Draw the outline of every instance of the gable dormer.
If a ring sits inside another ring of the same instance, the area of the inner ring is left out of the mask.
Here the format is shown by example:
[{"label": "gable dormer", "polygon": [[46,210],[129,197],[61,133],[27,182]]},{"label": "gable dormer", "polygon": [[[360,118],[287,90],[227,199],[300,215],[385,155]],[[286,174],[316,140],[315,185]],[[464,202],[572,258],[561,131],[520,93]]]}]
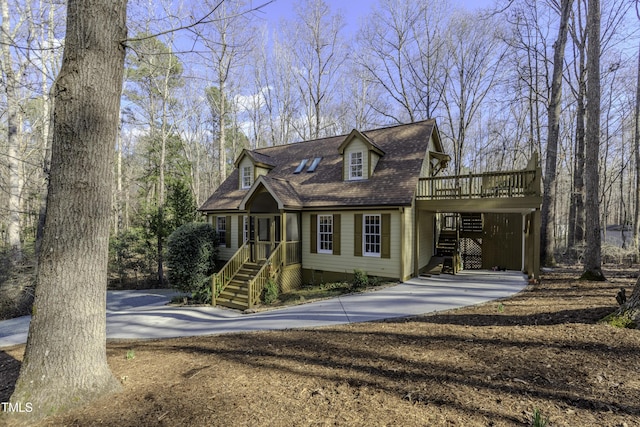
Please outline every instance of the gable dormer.
[{"label": "gable dormer", "polygon": [[437,126],[433,125],[433,130],[429,138],[429,143],[426,156],[425,156],[421,170],[420,177],[432,177],[438,175],[441,171],[447,167],[451,159],[449,155],[444,152],[443,144],[442,144]]},{"label": "gable dormer", "polygon": [[239,178],[239,189],[249,189],[260,175],[266,175],[274,166],[270,161],[268,155],[262,154],[251,150],[243,149],[243,150],[236,160],[234,164],[238,170]]},{"label": "gable dormer", "polygon": [[381,149],[372,141],[367,136],[355,129],[344,140],[338,149],[342,157],[342,173],[344,181],[353,181],[370,179],[373,175],[379,159],[384,156],[385,152]]}]

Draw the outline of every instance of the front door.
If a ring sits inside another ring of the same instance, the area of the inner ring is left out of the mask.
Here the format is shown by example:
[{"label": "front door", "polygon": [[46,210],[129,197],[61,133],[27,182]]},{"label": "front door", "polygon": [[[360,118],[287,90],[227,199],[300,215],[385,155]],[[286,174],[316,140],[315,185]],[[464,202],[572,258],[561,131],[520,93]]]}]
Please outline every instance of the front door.
[{"label": "front door", "polygon": [[250,222],[250,227],[256,227],[252,230],[250,230],[250,236],[254,236],[255,240],[251,241],[253,247],[252,258],[256,261],[263,261],[267,259],[280,241],[281,239],[281,219],[280,215],[256,215],[254,220]]}]

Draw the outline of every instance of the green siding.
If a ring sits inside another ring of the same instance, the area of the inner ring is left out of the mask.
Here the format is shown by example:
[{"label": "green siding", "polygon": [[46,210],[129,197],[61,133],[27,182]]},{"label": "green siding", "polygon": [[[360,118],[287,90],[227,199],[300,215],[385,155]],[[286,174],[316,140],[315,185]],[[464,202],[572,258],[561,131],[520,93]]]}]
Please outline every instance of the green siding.
[{"label": "green siding", "polygon": [[[400,212],[396,210],[392,211],[376,211],[372,210],[365,213],[378,214],[388,214],[390,227],[389,248],[390,258],[359,256],[354,256],[354,246],[359,245],[362,250],[362,215],[365,211],[340,211],[340,239],[341,255],[311,253],[311,239],[302,239],[302,257],[303,268],[309,271],[313,271],[315,276],[331,273],[352,274],[354,269],[361,269],[374,276],[393,278],[400,278],[401,274],[400,246],[402,239],[400,227]],[[302,236],[310,236],[311,228],[311,216],[317,214],[303,213],[302,218]],[[360,218],[359,226],[356,225],[356,218]],[[360,230],[356,236],[356,229]]]}]

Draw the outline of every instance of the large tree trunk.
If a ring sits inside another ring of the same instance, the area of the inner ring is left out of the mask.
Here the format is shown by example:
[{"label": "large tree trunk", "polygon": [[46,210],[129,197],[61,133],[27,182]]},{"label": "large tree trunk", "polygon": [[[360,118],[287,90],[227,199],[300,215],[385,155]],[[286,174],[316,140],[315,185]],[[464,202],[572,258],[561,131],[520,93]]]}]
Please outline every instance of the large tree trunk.
[{"label": "large tree trunk", "polygon": [[35,301],[24,360],[12,399],[13,403],[31,403],[33,410],[29,415],[38,418],[84,403],[119,389],[120,385],[109,369],[106,359],[106,290],[109,220],[111,208],[111,180],[114,144],[116,140],[125,51],[122,43],[126,36],[126,0],[69,0],[67,10],[67,33],[62,66],[54,88],[55,99],[51,169],[45,225],[38,270]]},{"label": "large tree trunk", "polygon": [[555,264],[555,203],[557,159],[559,132],[559,125],[561,109],[562,79],[564,64],[564,53],[567,40],[568,26],[572,3],[572,0],[562,0],[561,18],[558,33],[558,37],[554,46],[554,62],[551,86],[551,94],[548,109],[548,131],[542,211],[541,224],[541,260],[543,264],[549,266]]},{"label": "large tree trunk", "polygon": [[587,120],[585,144],[585,168],[590,172],[585,175],[585,188],[586,192],[585,209],[585,234],[586,246],[584,256],[584,269],[583,278],[591,280],[605,280],[601,267],[601,236],[599,200],[599,155],[600,133],[600,0],[589,0],[588,4],[587,27],[587,90],[586,94],[587,104]]}]

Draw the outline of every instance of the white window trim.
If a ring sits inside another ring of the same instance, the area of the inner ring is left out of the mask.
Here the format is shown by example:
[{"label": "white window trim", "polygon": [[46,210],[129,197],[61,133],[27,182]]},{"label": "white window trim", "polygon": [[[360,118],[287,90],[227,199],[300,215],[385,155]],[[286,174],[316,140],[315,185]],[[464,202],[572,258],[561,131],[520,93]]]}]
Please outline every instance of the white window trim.
[{"label": "white window trim", "polygon": [[[333,236],[334,228],[333,215],[317,215],[317,253],[326,254],[333,254]],[[331,235],[331,249],[321,249],[322,238],[320,237],[323,235]],[[322,222],[321,218],[329,218],[331,223],[329,223],[331,231],[323,233],[321,229],[321,222]]]},{"label": "white window trim", "polygon": [[[348,164],[349,172],[349,180],[361,180],[365,179],[364,162],[364,152],[360,151],[351,152],[349,156],[349,166]],[[355,175],[354,176],[354,172],[353,168],[359,166],[360,166],[361,176]],[[355,157],[356,154],[360,154],[360,165],[354,163]]]},{"label": "white window trim", "polygon": [[[226,235],[227,231],[226,216],[217,216],[216,219],[216,232],[218,236],[219,240],[219,246],[223,246],[226,247]],[[220,220],[221,218],[224,222],[224,230],[225,234],[224,238],[220,238],[220,231],[223,231],[220,227]]]},{"label": "white window trim", "polygon": [[[364,214],[362,221],[362,250],[363,256],[374,257],[381,258],[382,244],[382,223],[381,214]],[[366,241],[367,235],[377,235],[374,233],[366,233],[367,217],[376,217],[379,229],[379,232],[376,234],[379,236],[379,240],[378,244],[379,250],[378,252],[373,252],[367,251],[367,245]]]},{"label": "white window trim", "polygon": [[[242,168],[241,179],[241,185],[242,189],[246,189],[250,188],[253,182],[252,166],[245,166]],[[244,179],[248,177],[248,181],[249,183],[247,186]],[[248,174],[246,173],[247,171],[248,169]]]}]

